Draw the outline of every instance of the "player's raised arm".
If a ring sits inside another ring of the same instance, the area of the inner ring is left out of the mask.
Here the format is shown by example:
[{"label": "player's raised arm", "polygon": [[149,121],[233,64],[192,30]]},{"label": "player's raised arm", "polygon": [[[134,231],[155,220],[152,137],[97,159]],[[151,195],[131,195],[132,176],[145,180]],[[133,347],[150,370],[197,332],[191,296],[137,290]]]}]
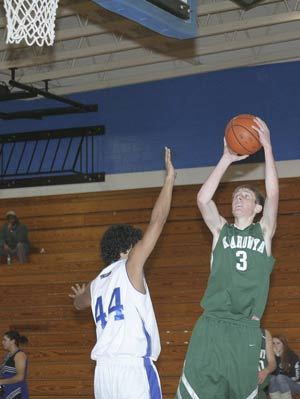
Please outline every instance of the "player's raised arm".
[{"label": "player's raised arm", "polygon": [[218,234],[225,222],[225,219],[220,215],[218,210],[213,200],[212,199],[221,180],[225,172],[231,163],[237,161],[247,158],[248,155],[240,156],[230,151],[224,138],[224,152],[220,160],[208,178],[202,186],[198,193],[197,198],[197,204],[205,222],[208,227],[211,231],[214,236],[218,235]]},{"label": "player's raised arm", "polygon": [[160,235],[168,216],[170,210],[173,188],[176,174],[172,164],[170,149],[166,148],[165,151],[165,160],[166,174],[163,187],[162,187],[161,191],[152,211],[150,222],[143,237],[134,247],[129,253],[128,260],[126,265],[129,278],[136,289],[144,293],[145,289],[143,279],[143,267],[145,262],[151,253]]},{"label": "player's raised arm", "polygon": [[71,287],[71,288],[73,292],[68,296],[72,298],[73,298],[73,302],[74,306],[77,310],[82,310],[88,308],[91,304],[90,283],[88,285],[84,284],[83,283],[81,287],[78,283]]},{"label": "player's raised arm", "polygon": [[272,150],[270,135],[270,131],[264,121],[257,117],[255,120],[258,126],[258,127],[252,126],[258,132],[261,143],[264,149],[265,159],[265,179],[266,197],[261,224],[264,234],[266,239],[272,239],[276,229],[279,195],[279,191],[278,176]]}]

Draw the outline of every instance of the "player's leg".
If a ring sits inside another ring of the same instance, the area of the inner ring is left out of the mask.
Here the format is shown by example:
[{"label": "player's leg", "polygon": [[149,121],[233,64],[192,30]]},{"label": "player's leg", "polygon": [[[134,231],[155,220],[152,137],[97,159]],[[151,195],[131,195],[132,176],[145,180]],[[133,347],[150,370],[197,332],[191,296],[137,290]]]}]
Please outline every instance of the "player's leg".
[{"label": "player's leg", "polygon": [[268,376],[263,383],[264,384],[259,385],[258,390],[258,399],[267,399],[267,394],[270,377]]},{"label": "player's leg", "polygon": [[265,390],[260,387],[258,389],[258,394],[257,399],[267,399],[267,395],[265,391]]},{"label": "player's leg", "polygon": [[222,342],[222,330],[219,329],[219,322],[215,319],[209,318],[202,316],[195,325],[187,353],[182,373],[176,395],[176,399],[196,399],[200,398],[211,399],[229,399],[228,392],[228,385],[223,375],[224,359],[226,356],[223,351]]},{"label": "player's leg", "polygon": [[123,359],[117,356],[116,358],[98,362],[95,370],[94,385],[95,399],[162,399],[161,390],[158,374],[155,367],[150,359],[145,360],[137,358],[129,358]]},{"label": "player's leg", "polygon": [[258,365],[261,346],[261,331],[258,325],[245,324],[241,323],[227,323],[228,330],[225,336],[229,338],[227,344],[232,348],[231,353],[231,359],[227,365],[228,379],[230,382],[230,399],[256,399],[258,395]]}]

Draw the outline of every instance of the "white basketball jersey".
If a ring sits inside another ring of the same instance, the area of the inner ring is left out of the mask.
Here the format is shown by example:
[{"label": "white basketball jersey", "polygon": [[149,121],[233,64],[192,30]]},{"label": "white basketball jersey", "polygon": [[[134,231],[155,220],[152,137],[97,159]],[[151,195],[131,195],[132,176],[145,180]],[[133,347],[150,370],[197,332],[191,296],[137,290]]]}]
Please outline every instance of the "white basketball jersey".
[{"label": "white basketball jersey", "polygon": [[142,294],[134,288],[129,279],[126,268],[126,260],[119,260],[104,269],[92,282],[90,287],[91,295],[91,305],[96,328],[97,341],[92,351],[91,356],[92,360],[99,360],[103,357],[120,356],[149,357],[155,361],[159,355],[161,349],[158,329],[148,288],[145,281],[146,294]]}]

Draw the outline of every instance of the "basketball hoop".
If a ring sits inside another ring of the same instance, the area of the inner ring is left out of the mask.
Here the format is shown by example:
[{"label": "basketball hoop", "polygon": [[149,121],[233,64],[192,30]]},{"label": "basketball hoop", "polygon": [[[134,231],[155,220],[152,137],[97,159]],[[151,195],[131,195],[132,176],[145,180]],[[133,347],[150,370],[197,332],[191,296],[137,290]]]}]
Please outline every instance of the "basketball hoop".
[{"label": "basketball hoop", "polygon": [[53,45],[55,36],[55,24],[56,12],[59,0],[4,0],[4,7],[6,12],[7,24],[7,37],[6,42],[12,44],[19,44],[23,38],[28,46],[35,44],[42,46],[45,44],[49,46]]}]

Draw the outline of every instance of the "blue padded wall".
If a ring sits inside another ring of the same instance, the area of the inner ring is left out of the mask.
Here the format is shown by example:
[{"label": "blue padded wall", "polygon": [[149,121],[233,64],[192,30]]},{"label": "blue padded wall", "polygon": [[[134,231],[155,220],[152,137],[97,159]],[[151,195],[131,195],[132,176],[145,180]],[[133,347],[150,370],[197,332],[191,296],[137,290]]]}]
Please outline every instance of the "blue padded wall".
[{"label": "blue padded wall", "polygon": [[[54,128],[102,124],[106,125],[106,133],[99,143],[99,166],[107,173],[120,173],[159,170],[163,168],[162,155],[163,148],[166,144],[173,149],[176,168],[189,168],[214,165],[222,153],[224,128],[230,117],[240,113],[250,113],[258,115],[270,125],[275,156],[277,160],[285,160],[300,159],[300,89],[297,83],[299,74],[300,62],[229,70],[116,88],[95,91],[71,96],[75,99],[88,103],[99,103],[99,112],[82,115],[51,117],[41,121],[0,121],[0,132],[5,133],[48,129],[50,125]],[[28,100],[20,105],[11,103],[1,103],[3,111],[30,108]],[[250,157],[247,162],[260,160],[261,154],[256,157]]]}]

